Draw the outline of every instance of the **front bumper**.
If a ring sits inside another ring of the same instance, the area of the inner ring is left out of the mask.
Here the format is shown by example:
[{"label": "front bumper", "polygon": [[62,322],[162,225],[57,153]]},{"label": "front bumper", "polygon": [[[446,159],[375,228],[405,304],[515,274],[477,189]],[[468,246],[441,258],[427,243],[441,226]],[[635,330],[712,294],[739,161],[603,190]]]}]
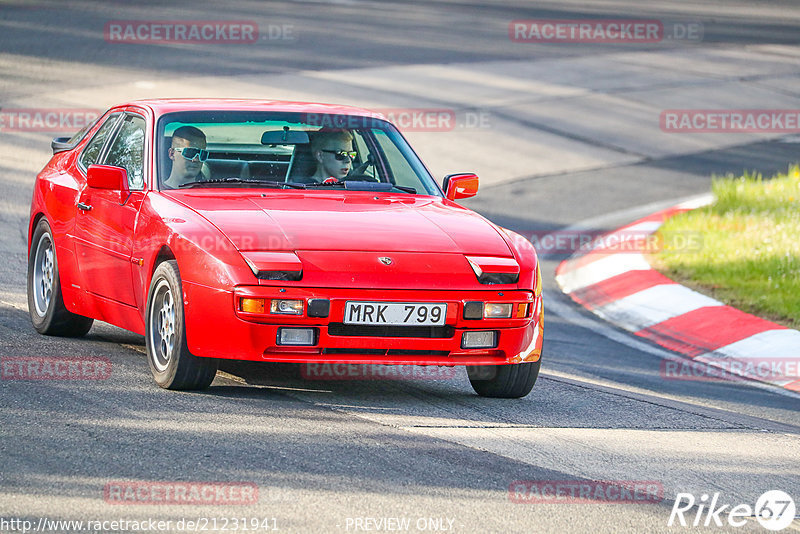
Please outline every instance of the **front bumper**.
[{"label": "front bumper", "polygon": [[[441,365],[476,365],[536,362],[541,356],[543,329],[541,295],[536,297],[529,291],[488,291],[370,290],[249,286],[239,286],[232,292],[184,282],[187,341],[189,349],[195,356],[257,361],[310,363],[351,363]],[[382,302],[447,302],[446,323],[444,327],[417,328],[413,330],[403,326],[390,328],[367,328],[345,325],[343,321],[345,304],[347,300]],[[298,316],[248,314],[237,310],[238,299],[243,296],[256,298],[307,299],[330,299],[330,315],[325,318]],[[463,318],[463,304],[470,301],[515,302],[530,302],[530,312],[526,318],[467,320]],[[282,346],[277,343],[278,329],[282,327],[314,327],[318,333],[315,345],[308,347]],[[462,333],[476,330],[497,330],[497,347],[489,349],[462,349]]]}]

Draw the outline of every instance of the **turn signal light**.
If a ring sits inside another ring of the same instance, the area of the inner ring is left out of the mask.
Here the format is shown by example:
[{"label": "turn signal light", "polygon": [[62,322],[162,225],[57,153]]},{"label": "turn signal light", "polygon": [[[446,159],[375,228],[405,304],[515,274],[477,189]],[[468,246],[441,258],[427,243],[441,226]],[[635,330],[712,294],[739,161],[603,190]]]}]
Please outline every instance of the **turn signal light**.
[{"label": "turn signal light", "polygon": [[257,313],[262,314],[265,312],[266,304],[266,299],[260,298],[256,298],[242,297],[240,300],[240,307],[241,311],[248,313]]}]

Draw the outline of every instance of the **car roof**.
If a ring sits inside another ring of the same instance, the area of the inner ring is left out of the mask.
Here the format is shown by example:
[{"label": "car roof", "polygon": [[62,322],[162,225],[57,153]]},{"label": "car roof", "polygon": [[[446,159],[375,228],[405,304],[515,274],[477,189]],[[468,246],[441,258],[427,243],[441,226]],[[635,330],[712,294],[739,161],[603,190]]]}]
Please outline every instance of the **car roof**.
[{"label": "car roof", "polygon": [[123,107],[127,105],[141,106],[150,108],[156,116],[179,111],[197,111],[208,110],[231,111],[274,111],[350,115],[376,117],[383,117],[380,113],[375,112],[362,108],[334,104],[272,100],[241,99],[199,98],[168,98],[163,99],[150,99],[133,101],[118,107]]}]

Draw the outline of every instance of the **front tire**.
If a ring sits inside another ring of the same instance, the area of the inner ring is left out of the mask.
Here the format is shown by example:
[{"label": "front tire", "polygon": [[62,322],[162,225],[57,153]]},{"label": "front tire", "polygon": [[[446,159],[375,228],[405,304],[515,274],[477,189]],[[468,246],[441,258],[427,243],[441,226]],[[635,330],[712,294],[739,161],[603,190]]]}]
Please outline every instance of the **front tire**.
[{"label": "front tire", "polygon": [[207,388],[212,382],[217,371],[218,363],[216,359],[195,357],[187,348],[182,286],[178,265],[175,259],[161,263],[155,270],[148,295],[146,315],[146,347],[149,364],[156,383],[162,388],[174,390],[197,390]]},{"label": "front tire", "polygon": [[54,241],[50,227],[46,219],[42,218],[35,228],[31,241],[31,249],[29,253],[27,273],[27,292],[29,313],[34,327],[40,334],[55,336],[78,337],[85,335],[91,329],[93,319],[71,313],[64,305]]},{"label": "front tire", "polygon": [[541,357],[538,361],[531,363],[500,365],[468,366],[467,369],[470,382],[476,393],[480,396],[498,398],[520,398],[526,396],[532,389],[537,379],[541,365]]}]

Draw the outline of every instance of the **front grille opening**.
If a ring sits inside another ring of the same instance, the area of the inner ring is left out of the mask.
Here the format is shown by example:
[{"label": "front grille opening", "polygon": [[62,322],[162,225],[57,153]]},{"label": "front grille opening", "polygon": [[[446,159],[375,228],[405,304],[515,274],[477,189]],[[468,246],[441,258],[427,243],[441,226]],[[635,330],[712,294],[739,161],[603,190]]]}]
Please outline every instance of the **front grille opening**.
[{"label": "front grille opening", "polygon": [[449,356],[450,352],[448,351],[422,350],[395,350],[393,349],[388,351],[387,355],[390,356]]},{"label": "front grille opening", "polygon": [[359,355],[375,355],[382,356],[386,354],[386,350],[380,349],[358,349],[336,348],[327,348],[322,351],[323,354],[336,354]]},{"label": "front grille opening", "polygon": [[328,334],[332,336],[373,337],[404,337],[445,339],[454,337],[455,332],[454,327],[446,325],[444,326],[383,326],[361,325],[349,325],[342,323],[331,323],[328,327]]},{"label": "front grille opening", "polygon": [[323,354],[340,355],[367,355],[390,356],[449,356],[450,352],[448,351],[422,350],[370,349],[327,348],[322,351]]}]

